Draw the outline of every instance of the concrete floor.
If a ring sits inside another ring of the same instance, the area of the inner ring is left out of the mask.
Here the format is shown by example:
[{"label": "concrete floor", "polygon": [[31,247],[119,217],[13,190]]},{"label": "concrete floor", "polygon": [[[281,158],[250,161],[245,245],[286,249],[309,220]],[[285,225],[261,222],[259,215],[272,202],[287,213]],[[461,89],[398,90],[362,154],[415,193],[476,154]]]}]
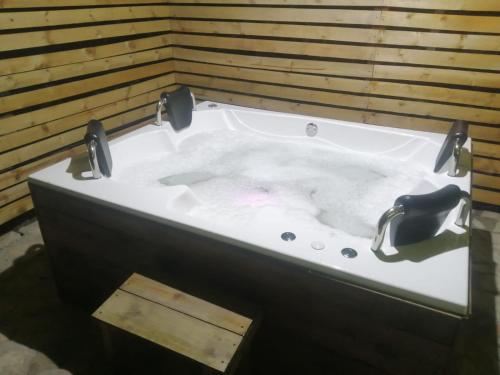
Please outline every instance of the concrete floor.
[{"label": "concrete floor", "polygon": [[[107,367],[99,329],[87,315],[69,306],[62,304],[58,299],[37,222],[32,220],[0,237],[0,375],[67,375],[71,373],[81,375],[110,374],[111,370]],[[500,244],[500,214],[486,211],[475,211],[473,215],[472,259],[472,291],[473,317],[464,323],[462,332],[458,338],[454,357],[451,367],[451,375],[500,375],[499,364],[498,334],[500,318],[500,299],[497,292],[500,287]],[[335,358],[336,370],[331,374],[379,374],[380,372],[345,358]]]}]

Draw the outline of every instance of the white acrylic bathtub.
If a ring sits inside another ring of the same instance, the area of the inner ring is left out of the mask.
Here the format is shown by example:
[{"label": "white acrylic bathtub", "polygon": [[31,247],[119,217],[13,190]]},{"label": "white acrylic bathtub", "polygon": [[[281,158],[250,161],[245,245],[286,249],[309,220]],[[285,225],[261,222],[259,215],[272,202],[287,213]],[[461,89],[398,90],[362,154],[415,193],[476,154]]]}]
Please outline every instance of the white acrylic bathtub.
[{"label": "white acrylic bathtub", "polygon": [[[461,177],[448,177],[446,173],[433,174],[434,163],[445,135],[397,129],[259,110],[205,102],[196,108],[191,127],[175,133],[165,121],[162,127],[149,125],[109,142],[114,165],[112,178],[92,179],[86,157],[64,161],[31,175],[30,181],[48,185],[161,222],[236,245],[243,249],[278,258],[359,286],[456,315],[467,315],[469,303],[469,232],[454,225],[458,207],[453,210],[434,239],[408,246],[399,252],[390,246],[388,237],[382,246],[384,257],[377,256],[370,248],[376,224],[381,214],[393,205],[399,195],[429,193],[449,184],[455,184],[470,193],[470,158],[464,157],[465,171]],[[318,126],[317,136],[306,136],[306,125],[312,122]],[[349,259],[340,253],[343,248],[356,249],[358,256]],[[292,231],[297,238],[293,241],[283,241],[281,234]],[[470,150],[469,139],[464,147]]]}]

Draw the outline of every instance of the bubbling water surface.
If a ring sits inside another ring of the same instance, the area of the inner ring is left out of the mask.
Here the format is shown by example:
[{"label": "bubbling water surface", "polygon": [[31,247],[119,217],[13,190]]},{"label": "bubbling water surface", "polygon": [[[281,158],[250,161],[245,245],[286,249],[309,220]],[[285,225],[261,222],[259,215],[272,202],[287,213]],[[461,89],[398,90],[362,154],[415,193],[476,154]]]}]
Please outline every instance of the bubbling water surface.
[{"label": "bubbling water surface", "polygon": [[383,212],[390,207],[398,196],[410,193],[425,177],[427,173],[420,165],[393,159],[385,156],[343,151],[311,140],[299,140],[226,130],[218,130],[195,135],[183,141],[176,152],[140,161],[122,170],[116,178],[122,182],[148,187],[157,186],[187,185],[202,203],[188,214],[212,220],[219,220],[243,225],[255,219],[263,209],[273,212],[280,212],[285,216],[329,230],[339,230],[354,236],[370,238],[373,234],[378,219]]}]

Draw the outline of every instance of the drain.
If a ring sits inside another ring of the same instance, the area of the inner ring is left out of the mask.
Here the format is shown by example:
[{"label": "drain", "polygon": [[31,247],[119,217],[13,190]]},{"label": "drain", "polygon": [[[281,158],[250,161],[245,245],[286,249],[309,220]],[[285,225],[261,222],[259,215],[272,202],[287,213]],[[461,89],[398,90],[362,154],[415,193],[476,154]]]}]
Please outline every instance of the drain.
[{"label": "drain", "polygon": [[288,242],[290,241],[294,241],[296,239],[296,235],[294,233],[290,232],[285,232],[281,234],[281,239]]},{"label": "drain", "polygon": [[208,104],[208,107],[211,108],[217,108],[218,106],[218,105],[214,103],[212,103]]},{"label": "drain", "polygon": [[357,251],[351,248],[345,248],[341,250],[341,253],[344,257],[349,258],[354,258],[358,255]]},{"label": "drain", "polygon": [[308,123],[306,127],[306,135],[310,137],[313,137],[317,135],[318,131],[318,127],[316,124],[312,123]]}]

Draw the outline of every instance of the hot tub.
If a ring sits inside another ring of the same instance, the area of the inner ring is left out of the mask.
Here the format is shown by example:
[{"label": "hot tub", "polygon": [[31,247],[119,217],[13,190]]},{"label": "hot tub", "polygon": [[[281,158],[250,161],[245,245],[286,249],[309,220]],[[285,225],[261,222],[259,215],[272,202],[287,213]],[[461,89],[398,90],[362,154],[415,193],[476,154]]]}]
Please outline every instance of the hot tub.
[{"label": "hot tub", "polygon": [[[200,278],[202,283],[228,283],[232,289],[242,280],[242,295],[265,294],[266,282],[279,284],[276,294],[305,284],[287,274],[265,269],[270,261],[283,269],[290,267],[307,282],[309,275],[319,275],[324,280],[331,280],[369,295],[381,295],[387,300],[448,316],[467,316],[469,309],[469,232],[454,224],[458,207],[450,213],[434,239],[396,249],[385,239],[382,254],[376,254],[370,248],[378,220],[400,195],[429,193],[450,184],[470,192],[470,156],[463,154],[461,176],[451,178],[445,173],[433,173],[434,164],[445,135],[389,128],[205,102],[197,106],[191,127],[175,133],[166,121],[163,126],[149,125],[110,142],[114,170],[110,178],[93,179],[86,156],[66,160],[32,175],[29,182],[60,289],[66,289],[66,295],[97,293],[98,285],[118,268],[144,273],[176,275],[184,280]],[[259,303],[270,303],[273,295],[266,295]],[[328,295],[327,287],[321,285],[321,293]],[[82,277],[82,267],[92,274]],[[314,302],[324,306],[326,297]],[[160,267],[162,256],[169,257]],[[155,251],[148,253],[149,242]],[[464,148],[471,150],[469,139]],[[76,280],[79,287],[69,288]],[[377,309],[372,304],[364,310]],[[233,256],[240,260],[231,263]],[[314,288],[309,286],[304,295]]]}]

